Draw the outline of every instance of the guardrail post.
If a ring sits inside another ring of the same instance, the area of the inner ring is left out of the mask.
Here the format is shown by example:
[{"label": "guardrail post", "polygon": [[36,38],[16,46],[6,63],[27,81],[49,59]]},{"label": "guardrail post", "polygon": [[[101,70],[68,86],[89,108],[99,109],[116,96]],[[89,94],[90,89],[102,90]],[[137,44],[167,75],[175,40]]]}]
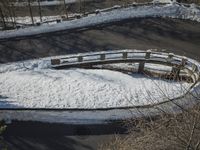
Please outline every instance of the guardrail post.
[{"label": "guardrail post", "polygon": [[146,60],[150,58],[151,52],[151,50],[148,50],[146,53],[145,57],[145,61],[139,63],[138,73],[144,73],[144,69]]},{"label": "guardrail post", "polygon": [[196,71],[197,67],[194,63],[192,66],[192,70],[195,71]]},{"label": "guardrail post", "polygon": [[185,66],[187,62],[187,58],[185,57],[182,58],[181,66],[184,67],[185,67]]},{"label": "guardrail post", "polygon": [[59,23],[62,21],[59,19],[57,19],[56,22]]},{"label": "guardrail post", "polygon": [[[173,79],[177,79],[179,76],[180,71],[177,66],[172,66],[172,69],[170,75]],[[169,53],[168,55],[167,62],[172,63],[173,57],[174,57],[174,53]]]},{"label": "guardrail post", "polygon": [[168,56],[167,61],[170,62],[171,62],[174,56],[174,54],[173,53],[169,53]]},{"label": "guardrail post", "polygon": [[83,61],[83,57],[82,56],[78,56],[78,62],[82,62]]},{"label": "guardrail post", "polygon": [[61,63],[60,60],[61,59],[51,59],[51,65],[59,65]]},{"label": "guardrail post", "polygon": [[127,52],[123,52],[123,59],[127,59],[128,53]]},{"label": "guardrail post", "polygon": [[181,61],[181,64],[177,66],[177,65],[172,67],[171,76],[172,74],[173,79],[177,80],[178,79],[179,79],[181,68],[182,70],[185,66],[187,61],[187,58],[185,57],[183,57]]},{"label": "guardrail post", "polygon": [[105,54],[100,54],[100,60],[105,60],[106,56],[105,58]]},{"label": "guardrail post", "polygon": [[174,80],[175,80],[179,79],[180,71],[180,66],[173,66],[172,69],[171,74],[171,78],[172,76]]}]

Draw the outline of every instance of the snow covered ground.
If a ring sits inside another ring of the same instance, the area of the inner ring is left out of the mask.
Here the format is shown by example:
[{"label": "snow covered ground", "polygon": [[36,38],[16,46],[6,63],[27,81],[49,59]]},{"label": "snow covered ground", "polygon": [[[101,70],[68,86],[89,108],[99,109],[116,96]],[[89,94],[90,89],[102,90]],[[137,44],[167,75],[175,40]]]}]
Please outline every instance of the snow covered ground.
[{"label": "snow covered ground", "polygon": [[93,26],[104,23],[108,23],[122,20],[127,19],[135,18],[150,17],[168,17],[173,18],[188,19],[200,22],[200,11],[199,7],[193,4],[192,4],[188,7],[182,4],[176,3],[168,3],[170,4],[161,5],[157,5],[151,4],[153,5],[140,6],[124,8],[115,9],[111,11],[108,11],[104,12],[100,11],[100,13],[96,14],[92,14],[82,18],[69,21],[64,21],[60,23],[56,24],[48,25],[44,25],[35,27],[31,27],[17,30],[5,31],[0,32],[0,39],[13,38],[17,37],[30,36],[36,35],[38,34],[54,32],[65,30],[88,27]]},{"label": "snow covered ground", "polygon": [[[45,0],[47,1],[42,1],[40,2],[40,6],[46,6],[59,5],[64,4],[64,0],[53,0],[49,1]],[[29,4],[26,2],[17,2],[13,3],[14,6],[17,7],[15,6],[19,7],[23,6],[27,6]],[[79,0],[65,0],[65,3],[68,4],[79,2]],[[31,6],[38,6],[39,5],[37,1],[35,2],[31,2]],[[84,0],[87,1],[92,1],[90,0]]]},{"label": "snow covered ground", "polygon": [[[16,17],[15,19],[16,23],[25,25],[32,24],[32,21],[30,16],[27,16],[23,17]],[[55,22],[56,24],[56,19],[61,19],[61,16],[43,16],[42,18],[42,22],[49,21],[49,22],[54,21],[55,21],[54,24]],[[33,17],[33,19],[35,23],[40,22],[40,17]],[[7,23],[8,22],[12,22],[13,20],[13,18],[9,17],[11,18],[6,18]]]},{"label": "snow covered ground", "polygon": [[[42,24],[43,23],[47,22],[49,24],[55,24],[57,23],[56,20],[62,20],[62,16],[59,15],[55,16],[42,16]],[[27,16],[23,17],[15,17],[15,19],[16,23],[28,25],[30,24],[31,26],[32,22],[31,18],[30,16]],[[40,22],[39,23],[41,22],[41,21],[39,16],[35,16],[34,18],[33,16],[34,23]],[[68,14],[68,17],[75,17],[76,15],[80,15],[82,14],[74,13],[72,14]],[[6,18],[7,23],[8,22],[12,22],[13,20],[13,19],[11,16],[10,18]],[[66,17],[66,15],[63,15],[63,17],[67,18]]]},{"label": "snow covered ground", "polygon": [[88,69],[79,69],[55,70],[50,68],[50,61],[46,58],[41,60],[34,60],[9,64],[4,64],[0,65],[0,108],[92,108],[90,109],[99,108],[120,107],[146,105],[156,103],[180,96],[186,92],[190,85],[189,83],[181,83],[163,80],[155,78],[150,78],[143,75],[135,74],[125,74],[117,71]]},{"label": "snow covered ground", "polygon": [[[49,1],[47,0],[45,1],[41,1],[40,4],[42,6],[46,6],[59,5],[64,4],[64,0],[53,0]],[[176,2],[176,0],[153,0],[152,2],[158,3],[156,2],[163,3],[167,3]],[[26,6],[29,4],[26,2],[16,2],[12,4],[16,7]],[[80,2],[80,0],[65,0],[65,4],[69,4],[73,3]],[[39,4],[37,1],[35,2],[31,2],[31,6],[38,6]],[[87,1],[93,1],[91,0],[84,0]]]},{"label": "snow covered ground", "polygon": [[151,2],[156,3],[172,3],[177,1],[175,0],[154,0]]}]

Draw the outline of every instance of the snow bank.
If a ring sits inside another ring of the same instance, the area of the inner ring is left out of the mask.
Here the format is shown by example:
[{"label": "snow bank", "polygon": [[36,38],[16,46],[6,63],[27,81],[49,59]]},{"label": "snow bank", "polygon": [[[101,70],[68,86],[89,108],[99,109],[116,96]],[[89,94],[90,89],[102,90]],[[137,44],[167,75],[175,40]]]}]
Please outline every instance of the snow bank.
[{"label": "snow bank", "polygon": [[[50,6],[59,5],[63,5],[64,3],[64,1],[56,0],[53,0],[49,1],[42,1],[40,2],[40,6]],[[16,7],[28,6],[27,5],[29,4],[26,2],[16,2],[12,4]],[[65,3],[68,4],[79,2],[78,0],[65,0]],[[31,2],[31,6],[39,6],[38,2]],[[84,0],[87,1],[91,1],[89,0]]]},{"label": "snow bank", "polygon": [[[32,21],[30,16],[25,16],[23,17],[15,17],[15,19],[16,23],[28,25],[28,24],[32,24]],[[42,16],[42,22],[49,21],[49,22],[52,21],[56,22],[56,19],[61,19],[61,16]],[[40,22],[40,17],[33,17],[34,22]],[[8,22],[12,22],[12,19],[14,18],[10,17],[8,18],[6,18]]]},{"label": "snow bank", "polygon": [[[42,16],[41,20],[39,16],[34,16],[33,19],[34,23],[41,23],[43,24],[41,25],[50,24],[56,24],[57,22],[57,20],[62,20],[62,17],[65,17],[66,19],[66,15],[59,15],[55,16]],[[17,24],[28,25],[32,25],[32,20],[30,16],[26,16],[22,17],[15,17],[15,20]],[[72,14],[68,14],[69,19],[71,17],[75,17],[77,15],[82,15],[78,13],[74,13]],[[7,18],[6,19],[7,22],[12,22],[13,20],[13,18],[11,17],[9,17]],[[41,21],[42,18],[42,22]]]},{"label": "snow bank", "polygon": [[64,30],[67,30],[86,27],[93,26],[104,23],[108,23],[125,19],[137,18],[148,17],[168,17],[173,18],[188,19],[200,22],[200,11],[199,7],[193,4],[188,7],[184,5],[177,3],[169,3],[171,4],[160,5],[156,5],[152,4],[152,5],[141,6],[131,7],[125,8],[115,9],[111,11],[101,12],[97,14],[92,14],[82,18],[73,20],[71,21],[64,21],[60,23],[56,24],[39,26],[40,27],[31,27],[23,29],[8,31],[4,31],[0,32],[0,39],[13,38],[27,36],[31,36],[44,33],[56,32]]},{"label": "snow bank", "polygon": [[154,0],[151,2],[156,3],[172,3],[177,1],[175,0]]},{"label": "snow bank", "polygon": [[48,59],[44,60],[38,60],[0,65],[0,108],[88,108],[92,109],[97,108],[124,107],[146,105],[160,102],[180,96],[186,92],[190,85],[189,83],[172,82],[154,78],[150,78],[137,74],[125,74],[120,72],[107,70],[100,70],[90,69],[92,70],[81,69],[56,70],[49,68],[50,61]]}]

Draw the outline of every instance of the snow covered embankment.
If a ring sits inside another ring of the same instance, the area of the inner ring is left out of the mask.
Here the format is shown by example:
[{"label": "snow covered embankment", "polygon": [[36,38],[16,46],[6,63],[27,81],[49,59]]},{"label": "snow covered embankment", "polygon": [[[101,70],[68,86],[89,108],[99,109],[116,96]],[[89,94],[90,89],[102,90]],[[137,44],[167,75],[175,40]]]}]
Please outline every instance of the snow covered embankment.
[{"label": "snow covered embankment", "polygon": [[49,60],[35,60],[31,61],[0,65],[0,108],[84,108],[82,109],[88,108],[90,109],[101,108],[128,107],[145,105],[158,103],[173,98],[180,96],[186,92],[190,85],[191,84],[177,82],[167,81],[159,79],[146,77],[147,76],[136,74],[125,74],[120,72],[107,70],[100,70],[90,69],[92,70],[81,69],[56,70],[49,68]]},{"label": "snow covered embankment", "polygon": [[125,8],[121,8],[110,11],[103,12],[101,11],[97,14],[92,14],[86,17],[81,18],[70,21],[66,21],[56,24],[48,25],[44,25],[37,27],[31,27],[23,29],[8,31],[4,31],[0,32],[0,40],[6,39],[9,38],[14,38],[26,36],[31,36],[44,33],[56,32],[64,30],[68,30],[72,29],[81,28],[98,25],[99,24],[108,23],[118,21],[125,19],[137,18],[148,17],[168,17],[173,18],[188,19],[200,22],[200,11],[199,7],[193,4],[188,7],[178,3],[168,3],[170,4],[160,5],[153,5],[155,4],[144,6],[138,6]]}]

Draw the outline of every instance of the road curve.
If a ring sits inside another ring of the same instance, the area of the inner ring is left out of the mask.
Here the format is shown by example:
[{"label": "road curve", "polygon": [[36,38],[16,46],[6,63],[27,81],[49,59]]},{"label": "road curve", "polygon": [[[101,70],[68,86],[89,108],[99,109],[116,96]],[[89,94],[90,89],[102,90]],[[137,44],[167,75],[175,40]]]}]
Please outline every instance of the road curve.
[{"label": "road curve", "polygon": [[[149,18],[142,19],[129,20],[112,24],[102,27],[95,27],[89,30],[85,30],[77,31],[61,35],[46,37],[42,37],[35,39],[26,39],[18,41],[9,41],[1,43],[0,48],[1,57],[0,59],[0,63],[4,63],[9,62],[49,56],[72,54],[83,52],[107,50],[112,49],[141,49],[145,50],[150,48],[159,50],[166,49],[170,52],[198,59],[200,55],[200,23],[185,20],[175,19]],[[97,128],[94,126],[95,131],[91,131],[91,135],[85,132],[86,136],[80,136],[80,134],[87,130],[78,126],[74,131],[64,125],[64,128],[69,131],[64,132],[60,130],[60,124],[53,125],[47,124],[43,125],[31,122],[13,122],[13,124],[8,125],[5,141],[9,148],[14,150],[41,149],[48,149],[52,150],[57,149],[74,149],[81,150],[96,149],[99,144],[109,141],[114,135],[107,135],[117,133],[118,129],[114,130],[115,131],[109,130],[116,127],[112,125],[105,128],[107,129],[98,128],[101,135],[95,136]],[[64,134],[63,136],[58,135],[52,131],[57,131]],[[48,134],[51,130],[53,133],[50,137]],[[35,135],[31,134],[30,131],[34,131]],[[44,128],[47,134],[45,137]],[[110,132],[102,132],[106,130]],[[78,135],[73,137],[70,135]],[[78,127],[79,132],[76,131]],[[74,134],[68,134],[69,132]]]}]

